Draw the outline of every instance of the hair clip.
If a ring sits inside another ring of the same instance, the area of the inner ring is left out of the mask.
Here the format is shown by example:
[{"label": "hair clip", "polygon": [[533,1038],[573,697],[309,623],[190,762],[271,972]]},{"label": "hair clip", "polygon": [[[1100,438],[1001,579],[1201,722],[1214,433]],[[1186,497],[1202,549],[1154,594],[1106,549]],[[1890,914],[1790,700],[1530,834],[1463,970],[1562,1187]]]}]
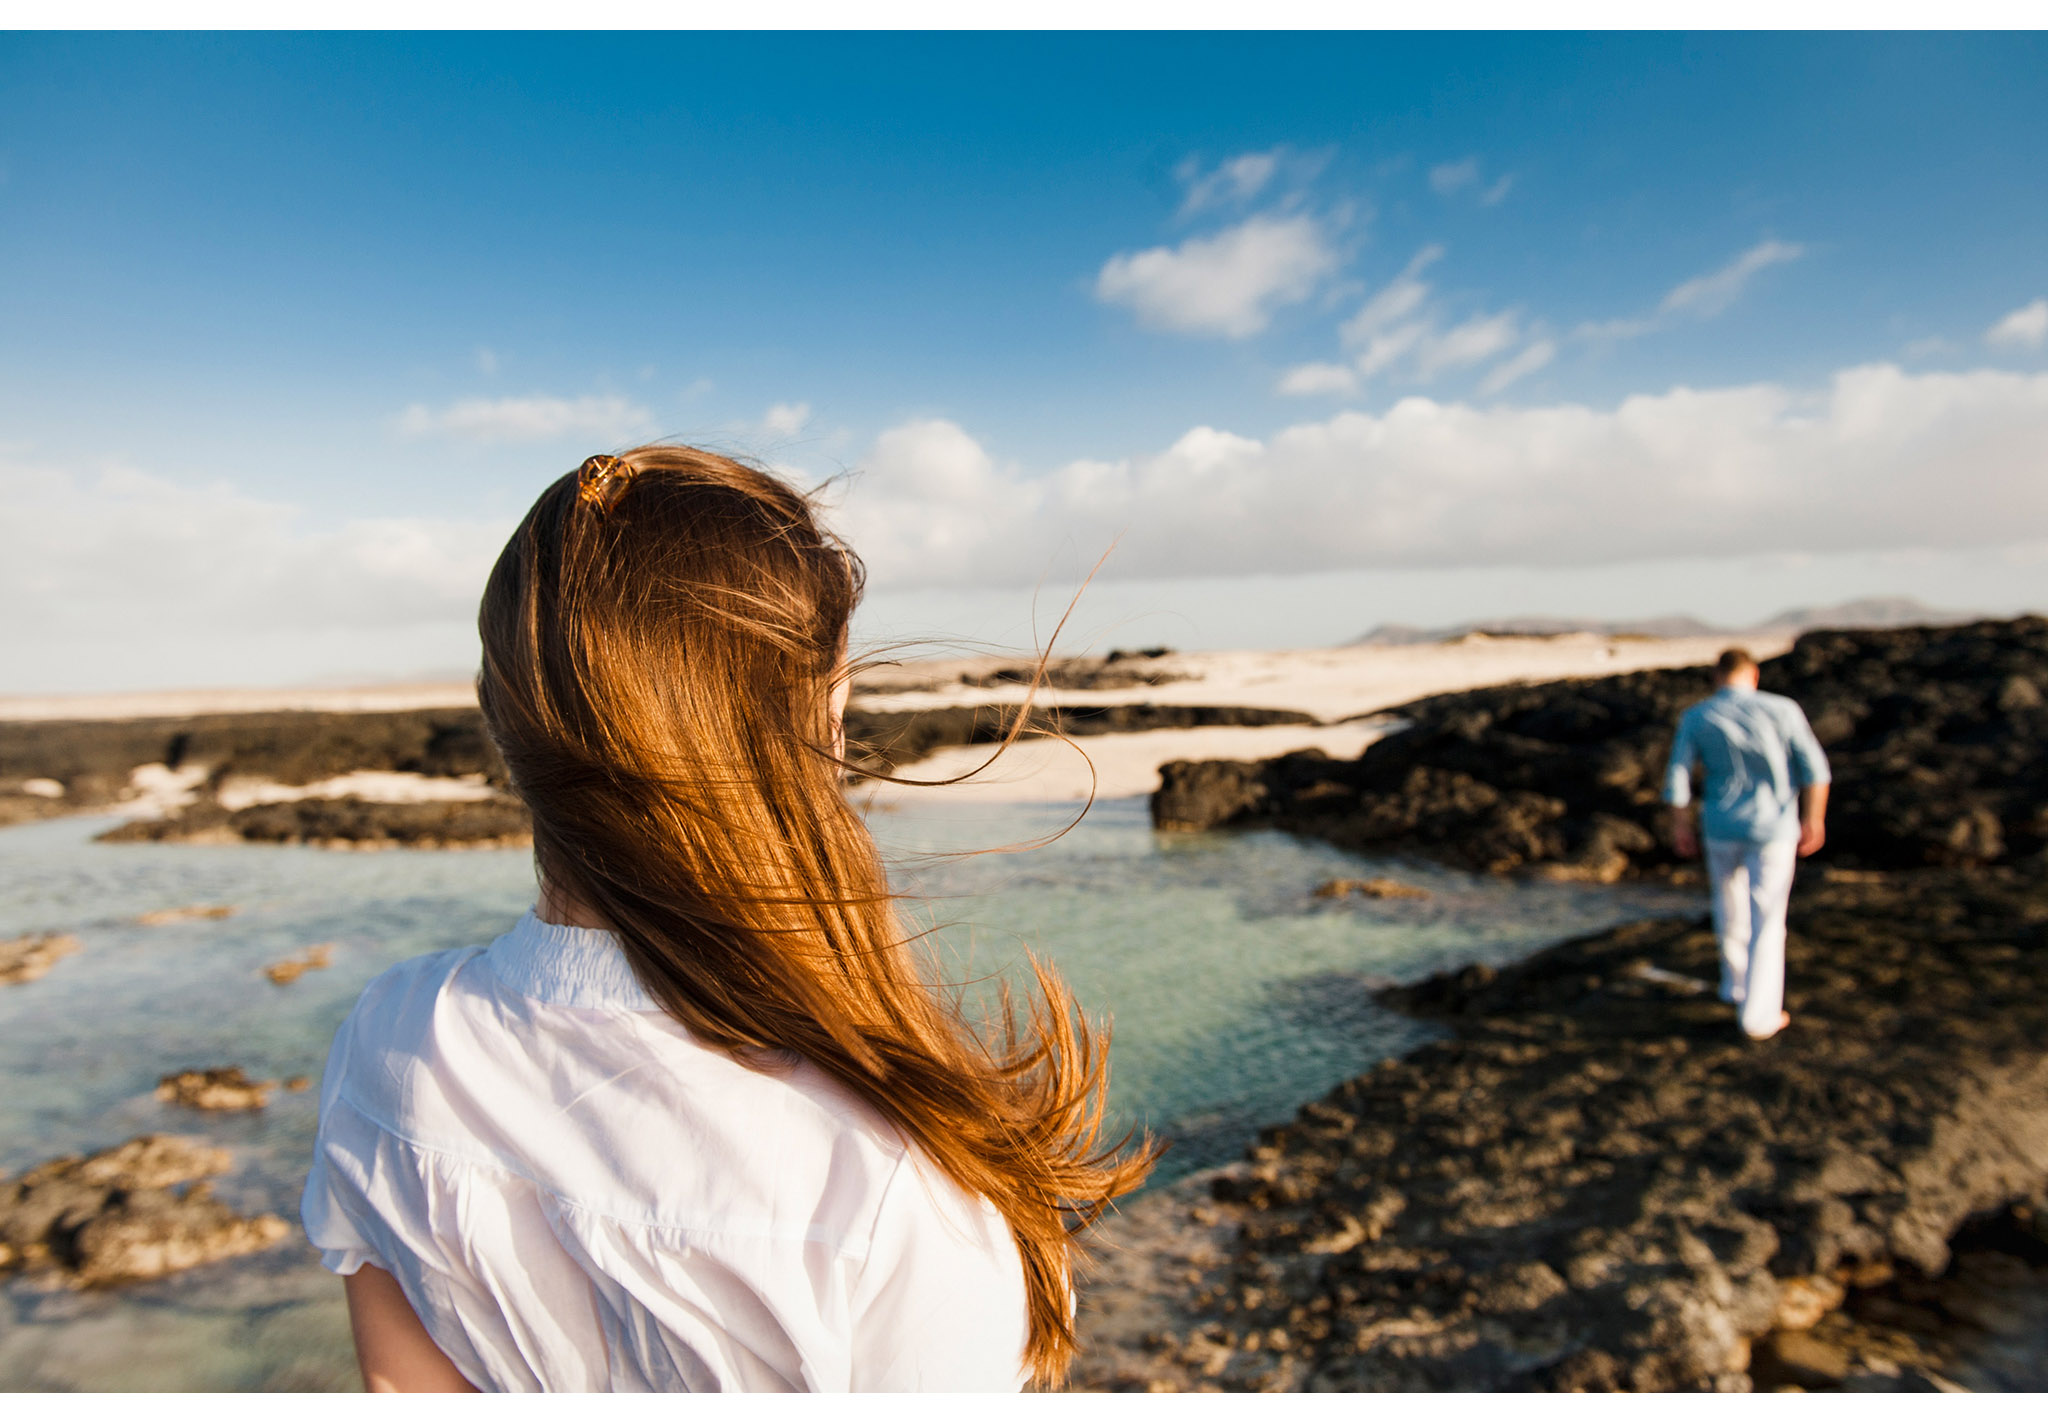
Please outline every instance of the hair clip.
[{"label": "hair clip", "polygon": [[596,505],[602,513],[609,513],[623,494],[634,471],[619,458],[611,455],[597,455],[586,459],[578,470],[578,502]]}]

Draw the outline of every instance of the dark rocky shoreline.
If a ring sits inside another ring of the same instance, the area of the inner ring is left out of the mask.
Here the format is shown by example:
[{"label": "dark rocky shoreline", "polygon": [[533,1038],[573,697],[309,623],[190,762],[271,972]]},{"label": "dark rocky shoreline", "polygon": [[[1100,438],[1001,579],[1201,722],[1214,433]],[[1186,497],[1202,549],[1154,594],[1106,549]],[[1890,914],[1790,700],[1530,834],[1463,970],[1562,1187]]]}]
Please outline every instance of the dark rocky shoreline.
[{"label": "dark rocky shoreline", "polygon": [[[1075,1385],[1111,1389],[1652,1389],[2048,1387],[2048,979],[2048,619],[1810,636],[1765,667],[1765,686],[1800,698],[1835,767],[1830,843],[1794,889],[1787,996],[1793,1028],[1761,1045],[1744,1040],[1711,990],[1718,962],[1706,922],[1645,921],[1557,946],[1505,971],[1474,967],[1376,993],[1382,1005],[1443,1023],[1453,1035],[1344,1084],[1261,1137],[1239,1165],[1141,1201],[1106,1233],[1105,1288],[1083,1299],[1089,1351]],[[1409,726],[1348,763],[1313,755],[1167,767],[1153,813],[1162,828],[1269,824],[1382,855],[1394,849],[1480,870],[1606,881],[1686,872],[1656,834],[1660,775],[1676,713],[1709,686],[1704,670],[1464,692],[1399,709]]]},{"label": "dark rocky shoreline", "polygon": [[[1935,869],[1872,877],[1813,877],[1796,892],[1788,1002],[1795,1027],[1764,1045],[1742,1040],[1723,1004],[1683,982],[1714,977],[1715,949],[1705,924],[1650,920],[1556,947],[1504,972],[1473,968],[1380,993],[1384,1004],[1445,1022],[1455,1033],[1343,1085],[1260,1137],[1245,1162],[1210,1179],[1206,1199],[1162,1199],[1213,1237],[1209,1261],[1173,1300],[1171,1323],[1134,1338],[1124,1321],[1095,1313],[1081,1387],[1299,1389],[1749,1389],[1754,1352],[1780,1363],[1852,1293],[1941,1280],[1957,1233],[2048,1193],[2048,877],[2032,864],[1992,870]],[[1917,1374],[1881,1353],[1844,1359],[1837,1386],[1914,1387]]]}]

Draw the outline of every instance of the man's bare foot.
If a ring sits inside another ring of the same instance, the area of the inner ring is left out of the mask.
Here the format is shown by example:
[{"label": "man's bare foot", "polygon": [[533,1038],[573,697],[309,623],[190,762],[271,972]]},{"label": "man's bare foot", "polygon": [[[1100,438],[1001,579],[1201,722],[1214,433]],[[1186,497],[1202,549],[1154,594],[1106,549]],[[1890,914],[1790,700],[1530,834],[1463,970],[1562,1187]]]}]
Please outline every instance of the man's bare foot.
[{"label": "man's bare foot", "polygon": [[1771,1032],[1762,1034],[1748,1034],[1753,1041],[1763,1041],[1776,1035],[1776,1033],[1790,1026],[1791,1019],[1788,1012],[1781,1011],[1778,1023]]}]

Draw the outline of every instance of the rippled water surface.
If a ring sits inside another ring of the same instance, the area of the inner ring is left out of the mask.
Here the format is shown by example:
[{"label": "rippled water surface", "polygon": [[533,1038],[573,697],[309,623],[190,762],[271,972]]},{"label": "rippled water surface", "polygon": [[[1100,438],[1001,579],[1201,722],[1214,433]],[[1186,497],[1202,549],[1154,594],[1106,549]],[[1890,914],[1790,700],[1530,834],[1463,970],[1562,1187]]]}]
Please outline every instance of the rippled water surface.
[{"label": "rippled water surface", "polygon": [[[1114,1014],[1112,1107],[1121,1124],[1145,1123],[1174,1142],[1161,1178],[1231,1158],[1255,1129],[1429,1032],[1370,1003],[1369,983],[1472,961],[1506,961],[1548,942],[1650,913],[1703,912],[1697,896],[1658,890],[1516,885],[1425,867],[1370,861],[1276,832],[1159,837],[1135,799],[1098,804],[1079,827],[1045,847],[1001,855],[962,853],[1031,841],[1066,823],[1059,811],[987,805],[871,812],[871,825],[925,922],[937,923],[941,971],[977,992],[1021,967],[1026,947],[1055,963],[1091,1012]],[[0,988],[0,1174],[151,1131],[184,1132],[233,1149],[236,1165],[214,1190],[241,1211],[271,1210],[292,1219],[314,1126],[316,1093],[278,1094],[261,1113],[197,1113],[157,1103],[153,1086],[168,1071],[234,1063],[263,1078],[319,1074],[329,1037],[367,979],[395,960],[450,945],[488,942],[532,899],[529,855],[496,851],[343,853],[306,849],[91,844],[106,821],[74,819],[0,830],[0,937],[45,929],[76,933],[85,948],[33,984]],[[259,1255],[108,1293],[43,1292],[16,1278],[0,1288],[0,1389],[318,1389],[356,1386],[340,1289],[298,1239]],[[1427,901],[1323,901],[1311,892],[1324,878],[1389,873],[1432,892]],[[278,987],[261,968],[323,941],[334,944],[331,967]],[[145,911],[201,903],[234,904],[234,917],[146,927],[133,922]]]}]

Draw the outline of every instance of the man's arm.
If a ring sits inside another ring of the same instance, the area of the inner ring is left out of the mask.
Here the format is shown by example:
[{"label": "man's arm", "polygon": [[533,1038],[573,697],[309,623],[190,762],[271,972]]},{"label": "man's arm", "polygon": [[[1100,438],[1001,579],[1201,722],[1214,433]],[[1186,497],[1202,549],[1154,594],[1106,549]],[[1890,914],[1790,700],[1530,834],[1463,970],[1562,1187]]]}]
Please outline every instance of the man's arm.
[{"label": "man's arm", "polygon": [[1825,844],[1825,818],[1831,779],[1831,767],[1802,709],[1791,703],[1792,714],[1787,747],[1799,789],[1800,833],[1798,854],[1809,857]]},{"label": "man's arm", "polygon": [[371,1392],[473,1392],[477,1391],[439,1349],[411,1307],[397,1281],[385,1271],[367,1263],[344,1280],[354,1342],[366,1389]]},{"label": "man's arm", "polygon": [[1663,798],[1669,807],[1669,829],[1674,848],[1681,858],[1691,859],[1698,855],[1699,847],[1691,804],[1691,766],[1697,755],[1692,739],[1690,715],[1680,719],[1667,766]]},{"label": "man's arm", "polygon": [[1800,821],[1799,856],[1811,856],[1825,844],[1825,817],[1830,787],[1827,781],[1802,787],[1799,792]]}]

